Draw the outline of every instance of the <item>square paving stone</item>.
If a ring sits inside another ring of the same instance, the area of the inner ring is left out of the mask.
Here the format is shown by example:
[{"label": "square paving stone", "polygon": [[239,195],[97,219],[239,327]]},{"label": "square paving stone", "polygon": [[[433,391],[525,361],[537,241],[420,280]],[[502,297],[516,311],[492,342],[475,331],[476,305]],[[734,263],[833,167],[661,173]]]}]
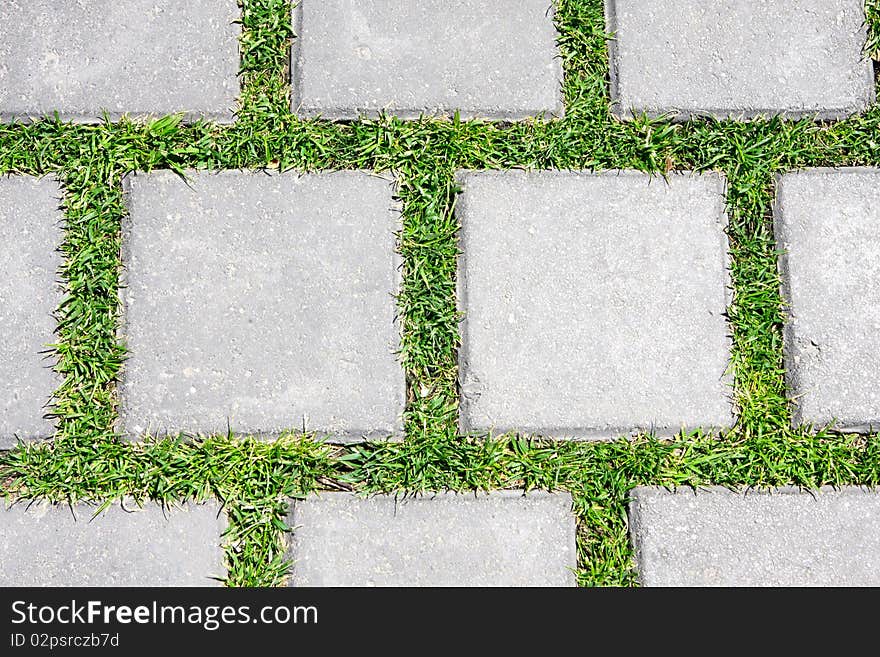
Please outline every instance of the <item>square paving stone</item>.
[{"label": "square paving stone", "polygon": [[86,504],[54,505],[43,502],[30,503],[25,500],[0,510],[0,586],[217,586],[225,573],[222,535],[226,528],[226,520],[217,503],[189,504],[173,508],[165,508],[152,503],[139,507],[133,502],[115,503],[93,519],[97,507]]},{"label": "square paving stone", "polygon": [[121,380],[121,419],[124,434],[195,432],[209,434],[234,432],[272,436],[289,429],[303,429],[342,441],[400,435],[405,397],[405,376],[395,354],[399,346],[395,296],[399,286],[399,259],[395,249],[400,220],[391,182],[362,172],[332,172],[308,175],[237,171],[187,171],[189,184],[170,171],[127,176],[126,191],[130,212],[123,229],[123,335],[129,352]]},{"label": "square paving stone", "polygon": [[794,400],[793,422],[826,425],[833,422],[836,428],[845,430],[874,431],[880,429],[880,169],[816,169],[784,175],[778,179],[776,204],[774,210],[784,296],[789,307],[785,331],[786,371],[790,393]]},{"label": "square paving stone", "polygon": [[58,113],[63,120],[93,122],[101,120],[105,111],[113,121],[123,116],[142,117],[181,113],[190,121],[200,117],[230,123],[238,94],[240,10],[235,0],[4,0],[0,30],[0,120],[25,119]]},{"label": "square paving stone", "polygon": [[840,490],[802,491],[786,488],[770,492],[734,492],[720,487],[706,490],[679,489],[675,493],[658,487],[633,490],[630,508],[630,527],[641,585],[650,586],[880,586],[880,493],[858,488],[845,488]]},{"label": "square paving stone", "polygon": [[569,493],[500,491],[491,493],[467,494],[441,493],[407,498],[382,495],[366,498],[347,493],[323,493],[293,503],[289,521],[292,531],[290,557],[294,563],[291,584],[295,586],[574,586],[577,560],[575,526]]},{"label": "square paving stone", "polygon": [[360,115],[374,116],[382,111],[408,119],[424,114],[450,115],[458,109],[462,117],[513,120],[542,114],[563,115],[562,66],[557,51],[551,0],[518,0],[515,6],[504,0],[302,0],[294,6],[293,81],[292,109],[300,115],[339,119],[357,119]]},{"label": "square paving stone", "polygon": [[24,176],[0,177],[0,373],[0,449],[10,449],[20,440],[51,437],[55,423],[47,417],[49,403],[62,378],[53,370],[55,359],[48,345],[57,342],[55,314],[63,296],[58,274],[63,260],[58,250],[63,240],[62,188],[55,179]]},{"label": "square paving stone", "polygon": [[635,172],[507,172],[463,172],[456,212],[461,224],[458,300],[464,316],[459,357],[462,431],[469,433],[517,431],[561,438],[609,438],[642,431],[671,436],[681,429],[726,427],[732,423],[729,365],[728,290],[725,183],[721,175],[670,175],[668,180]]},{"label": "square paving stone", "polygon": [[644,113],[650,116],[669,115],[680,120],[707,115],[722,118],[752,118],[760,115],[817,116],[821,119],[839,119],[865,110],[875,99],[873,64],[864,52],[867,38],[864,0],[739,0],[735,2],[714,2],[703,0],[606,0],[607,31],[614,34],[610,43],[611,87],[614,113],[625,120]]}]

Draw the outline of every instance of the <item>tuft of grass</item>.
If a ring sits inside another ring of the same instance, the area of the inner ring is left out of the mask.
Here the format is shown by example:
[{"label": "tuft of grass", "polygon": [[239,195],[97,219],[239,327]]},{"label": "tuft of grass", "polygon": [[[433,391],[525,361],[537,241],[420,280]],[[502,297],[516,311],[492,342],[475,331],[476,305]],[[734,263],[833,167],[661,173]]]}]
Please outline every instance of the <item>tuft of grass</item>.
[{"label": "tuft of grass", "polygon": [[866,53],[876,61],[880,63],[880,0],[866,0],[866,10],[868,34]]},{"label": "tuft of grass", "polygon": [[[0,124],[0,174],[58,175],[67,188],[63,278],[68,291],[58,313],[57,366],[64,379],[52,406],[59,426],[53,442],[23,445],[0,455],[0,480],[5,495],[66,500],[108,500],[128,495],[165,501],[218,497],[231,518],[226,542],[229,586],[274,586],[283,582],[287,502],[318,489],[339,488],[367,492],[533,488],[572,491],[578,521],[579,581],[582,585],[634,585],[635,580],[625,518],[628,493],[636,485],[816,486],[854,484],[877,486],[880,475],[880,438],[792,429],[784,385],[781,331],[783,318],[771,217],[774,177],[779,171],[808,166],[880,165],[880,108],[835,124],[770,119],[741,123],[705,119],[679,124],[642,118],[622,124],[609,112],[607,51],[602,0],[556,0],[567,114],[563,120],[512,124],[425,118],[405,122],[389,116],[347,123],[299,119],[289,110],[289,60],[292,36],[289,0],[242,0],[242,94],[236,124],[222,127],[203,122],[186,126],[174,115],[143,124],[126,121],[88,126],[64,124],[51,118],[31,124]],[[399,298],[402,333],[401,359],[408,381],[405,442],[332,447],[293,432],[273,444],[231,435],[191,439],[183,437],[130,445],[116,436],[116,378],[126,354],[116,337],[122,175],[132,170],[262,168],[315,170],[355,168],[394,173],[404,212],[400,244],[405,274]],[[462,168],[636,169],[659,175],[678,169],[722,171],[727,178],[733,302],[730,310],[738,424],[723,438],[693,433],[662,442],[647,435],[634,440],[594,443],[553,442],[512,435],[476,440],[458,437],[456,268],[455,171]],[[868,0],[869,52],[880,50],[880,3]]]}]

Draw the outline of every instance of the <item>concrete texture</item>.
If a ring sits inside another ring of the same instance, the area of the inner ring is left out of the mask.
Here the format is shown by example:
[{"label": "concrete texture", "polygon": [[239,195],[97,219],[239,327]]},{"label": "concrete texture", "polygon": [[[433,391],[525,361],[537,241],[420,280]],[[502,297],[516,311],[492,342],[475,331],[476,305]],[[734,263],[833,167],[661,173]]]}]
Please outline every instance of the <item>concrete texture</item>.
[{"label": "concrete texture", "polygon": [[728,299],[725,181],[720,175],[670,175],[669,182],[636,172],[508,172],[460,173],[463,190],[455,208],[460,221],[459,304],[464,316],[460,354],[461,422],[463,432],[517,431],[561,438],[609,438],[644,430],[670,436],[683,428],[730,426],[732,419],[730,380],[727,375],[730,341],[725,315]]},{"label": "concrete texture", "polygon": [[625,119],[644,112],[652,116],[668,114],[681,121],[696,115],[739,118],[781,114],[791,118],[816,115],[822,119],[839,119],[865,110],[875,100],[873,65],[863,53],[866,42],[864,0],[738,0],[734,2],[711,2],[703,0],[606,0],[607,31],[616,35],[610,43],[611,85],[614,114]]},{"label": "concrete texture", "polygon": [[59,279],[62,257],[58,251],[63,239],[62,188],[55,179],[24,176],[0,177],[0,373],[0,449],[12,448],[18,441],[51,437],[55,422],[46,417],[50,400],[62,379],[53,369],[55,358],[47,345],[57,342],[55,314],[63,295]]},{"label": "concrete texture", "polygon": [[793,424],[825,425],[833,421],[836,428],[845,430],[880,431],[880,169],[815,169],[784,175],[777,179],[777,196],[774,212],[777,241],[781,252],[780,267],[788,313],[785,331],[786,370],[789,390],[794,401]]},{"label": "concrete texture", "polygon": [[0,510],[0,586],[216,586],[225,573],[221,534],[225,531],[226,521],[217,504],[190,504],[168,510],[151,503],[139,508],[135,502],[115,503],[92,520],[98,507],[82,504],[73,506],[23,501]]},{"label": "concrete texture", "polygon": [[559,116],[563,115],[562,68],[557,52],[551,0],[518,0],[515,12],[507,0],[303,0],[294,7],[293,80],[293,109],[297,114],[335,119],[356,119],[361,115],[375,116],[381,111],[410,119],[422,114],[452,114],[459,109],[462,117],[513,120],[541,114]]},{"label": "concrete texture", "polygon": [[704,490],[681,489],[673,493],[661,488],[639,488],[633,491],[630,509],[630,530],[636,551],[640,583],[649,586],[880,586],[880,493],[856,488],[800,492],[792,489],[781,489],[771,493],[754,491],[743,494],[719,488]]},{"label": "concrete texture", "polygon": [[201,117],[230,123],[238,94],[239,47],[238,43],[240,11],[234,0],[3,0],[0,24],[0,119],[7,120],[52,115],[56,110],[64,121],[92,122],[101,120],[103,110],[115,121],[125,114],[135,117],[155,116],[183,112],[189,121]]},{"label": "concrete texture", "polygon": [[293,503],[289,524],[293,529],[290,556],[294,563],[291,584],[299,586],[574,586],[576,562],[575,524],[569,493],[561,493],[501,491],[488,494],[459,494],[447,493],[405,498],[378,496],[365,499],[349,493],[324,493]]},{"label": "concrete texture", "polygon": [[188,171],[189,185],[171,171],[128,176],[125,184],[130,213],[123,228],[123,329],[129,352],[120,387],[122,431],[129,436],[170,432],[226,433],[227,421],[234,432],[272,436],[284,430],[304,428],[342,441],[401,434],[406,380],[395,353],[399,346],[395,296],[399,286],[399,259],[395,249],[400,220],[391,182],[359,171],[311,174],[226,171],[221,173]]}]

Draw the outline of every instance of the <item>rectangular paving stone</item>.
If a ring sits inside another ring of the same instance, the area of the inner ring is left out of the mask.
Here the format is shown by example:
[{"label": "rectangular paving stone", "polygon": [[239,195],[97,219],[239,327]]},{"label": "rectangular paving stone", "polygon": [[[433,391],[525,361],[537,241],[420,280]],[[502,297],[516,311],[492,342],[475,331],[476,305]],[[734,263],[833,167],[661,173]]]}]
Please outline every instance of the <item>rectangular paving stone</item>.
[{"label": "rectangular paving stone", "polygon": [[101,120],[105,111],[114,122],[126,113],[133,118],[181,113],[189,120],[204,118],[230,123],[238,93],[240,10],[235,0],[4,0],[0,30],[0,120],[37,118],[57,112],[64,121],[93,122]]},{"label": "rectangular paving stone", "polygon": [[115,503],[92,519],[98,507],[82,503],[74,506],[24,501],[0,509],[0,586],[217,586],[225,574],[222,535],[226,528],[226,519],[217,503],[190,504],[169,509],[150,502],[141,508],[134,502]]},{"label": "rectangular paving stone", "polygon": [[395,298],[399,285],[399,258],[394,247],[401,220],[390,181],[363,172],[289,173],[188,171],[188,183],[168,170],[126,177],[129,214],[123,229],[123,336],[129,348],[121,385],[121,430],[131,437],[149,433],[226,433],[228,425],[234,432],[271,436],[290,429],[304,429],[342,441],[401,435],[406,379],[395,354],[399,346]]},{"label": "rectangular paving stone", "polygon": [[653,586],[880,586],[880,493],[859,488],[827,489],[808,491],[786,488],[770,492],[735,492],[720,488],[704,490],[681,489],[671,492],[661,488],[646,487],[634,489],[629,512],[630,526],[641,585]]},{"label": "rectangular paving stone", "polygon": [[464,316],[459,356],[462,430],[468,433],[517,431],[561,438],[611,438],[644,430],[670,436],[681,429],[726,427],[732,423],[729,365],[730,331],[725,317],[728,295],[725,182],[721,175],[670,175],[668,181],[636,172],[509,171],[505,172],[464,172],[458,177],[463,188],[455,209],[461,224],[458,301]]},{"label": "rectangular paving stone", "polygon": [[710,2],[699,0],[606,0],[606,30],[614,35],[609,44],[613,113],[624,120],[645,113],[651,116],[670,115],[679,121],[702,115],[736,119],[778,114],[790,117],[817,116],[821,119],[839,119],[865,110],[875,99],[873,64],[865,54],[866,36],[864,0],[739,0],[735,2]]},{"label": "rectangular paving stone", "polygon": [[407,498],[382,495],[366,498],[347,493],[322,493],[292,504],[289,524],[293,530],[289,555],[294,564],[290,585],[297,586],[574,586],[577,561],[575,529],[569,493],[502,491],[485,494],[440,493]]},{"label": "rectangular paving stone", "polygon": [[787,302],[787,320],[785,330],[786,373],[790,394],[794,401],[793,423],[823,426],[833,422],[835,427],[842,430],[873,431],[880,429],[880,169],[857,168],[853,169],[815,169],[783,175],[777,179],[777,195],[774,212],[784,296]]},{"label": "rectangular paving stone", "polygon": [[19,441],[51,437],[55,423],[47,416],[52,396],[62,379],[53,369],[56,360],[48,345],[57,343],[55,313],[64,297],[58,275],[63,260],[58,250],[63,240],[62,188],[55,179],[24,176],[0,177],[0,449],[10,449]]},{"label": "rectangular paving stone", "polygon": [[422,114],[452,115],[458,109],[462,117],[513,120],[538,115],[563,116],[562,65],[557,52],[552,0],[519,0],[514,7],[506,0],[303,0],[294,6],[294,38],[292,60],[293,111],[305,117],[319,115],[328,119],[357,119],[360,115],[375,116],[382,111],[405,118],[414,118]]}]

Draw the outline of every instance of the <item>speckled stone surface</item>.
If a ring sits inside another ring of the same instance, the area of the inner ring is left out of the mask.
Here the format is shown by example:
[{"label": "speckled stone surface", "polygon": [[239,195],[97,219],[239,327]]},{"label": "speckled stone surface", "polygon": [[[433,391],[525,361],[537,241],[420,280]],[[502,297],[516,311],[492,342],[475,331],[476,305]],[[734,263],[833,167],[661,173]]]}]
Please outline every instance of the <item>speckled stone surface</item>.
[{"label": "speckled stone surface", "polygon": [[18,441],[51,437],[55,422],[46,417],[50,401],[62,378],[53,370],[55,359],[47,345],[57,342],[55,313],[63,297],[59,272],[63,259],[58,251],[63,239],[62,188],[55,179],[24,176],[0,177],[0,449],[12,448]]},{"label": "speckled stone surface", "polygon": [[123,225],[123,337],[129,349],[120,384],[122,432],[129,436],[183,432],[226,433],[228,424],[234,432],[271,436],[288,429],[306,429],[341,441],[401,435],[406,377],[395,354],[399,346],[396,299],[400,276],[395,234],[401,227],[392,181],[356,171],[313,174],[226,171],[221,173],[188,171],[189,185],[169,170],[128,176],[125,183],[130,214]]},{"label": "speckled stone surface", "polygon": [[125,114],[136,117],[183,113],[188,120],[203,118],[230,123],[239,91],[238,73],[240,61],[238,40],[240,11],[235,0],[3,0],[0,24],[0,120],[36,118],[58,112],[62,119],[83,122],[100,121],[105,110],[113,121]]},{"label": "speckled stone surface", "polygon": [[115,503],[92,520],[98,507],[82,504],[73,506],[22,501],[10,507],[3,505],[0,510],[0,586],[217,586],[225,574],[222,534],[226,527],[226,519],[217,503],[191,504],[166,509],[151,503],[139,508],[135,502]]},{"label": "speckled stone surface", "polygon": [[839,119],[865,110],[875,99],[873,66],[864,53],[866,38],[864,0],[738,0],[734,2],[711,2],[704,0],[606,0],[607,31],[616,35],[610,43],[613,112],[626,120],[644,112],[651,116],[667,114],[681,120],[697,115],[738,118],[781,114],[789,117],[814,116],[824,119]]},{"label": "speckled stone surface", "polygon": [[784,296],[789,306],[785,332],[786,370],[790,394],[794,401],[793,423],[825,425],[833,421],[836,428],[847,430],[874,431],[880,429],[880,169],[815,169],[784,175],[777,179],[777,196],[774,210]]},{"label": "speckled stone surface", "polygon": [[362,115],[375,116],[381,111],[409,119],[422,114],[450,114],[460,109],[461,116],[509,120],[544,114],[546,118],[563,115],[562,67],[558,52],[551,0],[518,0],[514,9],[508,0],[301,0],[294,7],[293,80],[293,112],[306,116],[320,115],[329,119],[355,119]]},{"label": "speckled stone surface", "polygon": [[744,494],[720,488],[704,490],[681,489],[671,492],[661,488],[638,488],[633,491],[630,509],[630,525],[641,585],[649,586],[880,586],[880,493],[856,488],[814,491],[782,489],[768,493],[752,491]]},{"label": "speckled stone surface", "polygon": [[323,493],[293,503],[289,523],[293,530],[289,555],[294,564],[290,584],[297,586],[574,586],[577,560],[574,517],[569,493],[499,491],[491,493],[467,494],[441,493],[408,498],[379,495],[365,499],[349,493]]},{"label": "speckled stone surface", "polygon": [[669,181],[635,172],[463,172],[459,176],[463,189],[455,208],[461,224],[458,301],[464,315],[460,359],[462,431],[476,433],[517,431],[561,438],[611,438],[643,430],[669,436],[684,428],[729,426],[732,422],[730,379],[725,374],[729,364],[730,331],[725,316],[728,300],[725,182],[721,175],[669,175]]}]

